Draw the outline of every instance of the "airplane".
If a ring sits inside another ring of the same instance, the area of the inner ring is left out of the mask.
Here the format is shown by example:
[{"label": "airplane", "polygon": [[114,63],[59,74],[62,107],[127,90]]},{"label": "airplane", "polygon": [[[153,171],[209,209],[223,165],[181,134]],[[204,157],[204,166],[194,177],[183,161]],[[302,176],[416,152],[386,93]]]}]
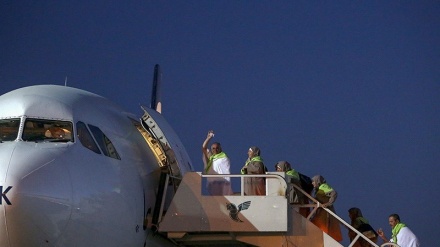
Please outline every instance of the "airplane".
[{"label": "airplane", "polygon": [[[191,160],[177,135],[161,114],[156,109],[160,110],[160,75],[159,66],[156,64],[152,108],[144,107],[144,121],[99,95],[71,87],[54,85],[40,85],[21,88],[4,94],[0,96],[0,246],[5,247],[54,246],[176,246],[171,242],[158,234],[154,234],[148,225],[154,225],[157,218],[156,202],[162,173],[172,174],[168,190],[175,190],[181,177],[187,172],[193,170]],[[155,126],[142,126],[150,123]]]},{"label": "airplane", "polygon": [[[17,89],[0,96],[0,247],[55,247],[92,246],[97,247],[146,246],[311,246],[341,247],[342,245],[309,221],[310,216],[306,218],[299,214],[297,206],[288,204],[285,195],[287,186],[283,173],[276,172],[256,175],[228,174],[215,175],[196,172],[182,142],[162,114],[160,66],[155,65],[150,107],[141,107],[142,117],[128,112],[104,97],[76,88],[58,85],[37,85]],[[202,190],[203,180],[212,176],[237,178],[241,186],[240,192],[225,196],[204,196]],[[243,189],[245,176],[261,176],[266,178],[266,194],[262,196],[245,195]],[[315,209],[322,206],[316,200],[309,206]],[[363,234],[352,228],[360,238]],[[339,220],[350,228],[349,224]]]}]

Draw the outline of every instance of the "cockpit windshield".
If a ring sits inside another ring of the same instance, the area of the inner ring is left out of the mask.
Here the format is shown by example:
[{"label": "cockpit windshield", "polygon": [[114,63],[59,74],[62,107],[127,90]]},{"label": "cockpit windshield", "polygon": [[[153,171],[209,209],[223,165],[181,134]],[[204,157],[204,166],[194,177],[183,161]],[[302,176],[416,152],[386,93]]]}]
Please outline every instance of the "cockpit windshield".
[{"label": "cockpit windshield", "polygon": [[41,141],[62,142],[66,142],[73,141],[73,137],[72,132],[73,132],[72,123],[67,121],[51,120],[42,119],[26,118],[24,125],[23,133],[22,137],[23,141]]},{"label": "cockpit windshield", "polygon": [[0,142],[9,141],[13,141],[17,139],[18,132],[19,130],[20,118],[13,118],[11,119],[0,119]]}]

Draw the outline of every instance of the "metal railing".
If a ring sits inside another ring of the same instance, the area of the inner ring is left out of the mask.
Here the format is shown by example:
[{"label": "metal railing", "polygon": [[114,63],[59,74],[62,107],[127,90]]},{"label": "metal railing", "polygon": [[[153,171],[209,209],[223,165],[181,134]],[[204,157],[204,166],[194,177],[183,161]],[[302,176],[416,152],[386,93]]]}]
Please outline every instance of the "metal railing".
[{"label": "metal railing", "polygon": [[[333,212],[327,208],[322,206],[323,205],[300,187],[295,184],[292,184],[294,188],[308,197],[310,201],[315,202],[311,204],[295,204],[295,207],[301,207],[314,208],[309,214],[307,218],[310,222],[312,216],[315,214],[318,208],[321,208],[338,220],[342,224],[347,228],[352,231],[356,233],[356,235],[348,247],[352,247],[356,242],[359,238],[363,238],[367,242],[376,247],[379,247],[379,245],[375,243],[368,238]],[[202,177],[239,177],[241,186],[240,189],[240,195],[244,197],[244,178],[255,177],[274,178],[280,181],[281,186],[287,189],[287,184],[284,178],[277,174],[245,174],[247,175],[239,174],[236,175],[232,174],[214,174],[216,175],[201,174]],[[401,247],[397,244],[389,242],[383,243],[380,247],[390,246]]]},{"label": "metal railing", "polygon": [[[307,218],[309,221],[311,218],[315,213],[318,208],[321,208],[338,220],[341,224],[345,225],[349,230],[351,230],[356,233],[356,234],[355,238],[351,241],[349,246],[347,247],[352,247],[356,242],[359,238],[362,238],[371,244],[376,247],[380,247],[379,246],[364,235],[337,215],[332,211],[327,208],[322,206],[322,204],[306,192],[300,187],[295,184],[292,184],[295,188],[309,198],[314,204],[310,204],[296,205],[295,206],[299,207],[303,207],[314,208],[310,213]],[[381,245],[381,247],[386,246],[393,246],[400,247],[400,246],[394,243],[389,242]]]},{"label": "metal railing", "polygon": [[204,177],[208,178],[212,177],[213,178],[217,178],[221,177],[221,178],[225,177],[229,177],[233,178],[236,177],[240,178],[240,195],[244,197],[244,179],[246,178],[255,177],[272,178],[277,179],[284,188],[287,188],[287,184],[284,178],[284,177],[281,176],[277,174],[236,174],[238,175],[232,174],[214,174],[216,175],[210,174],[201,174],[202,178]]}]

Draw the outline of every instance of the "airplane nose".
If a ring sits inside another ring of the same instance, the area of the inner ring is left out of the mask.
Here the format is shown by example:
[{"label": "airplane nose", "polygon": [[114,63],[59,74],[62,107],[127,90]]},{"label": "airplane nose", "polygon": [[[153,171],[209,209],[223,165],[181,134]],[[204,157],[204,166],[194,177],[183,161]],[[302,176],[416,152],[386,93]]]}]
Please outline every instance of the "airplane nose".
[{"label": "airplane nose", "polygon": [[62,154],[67,149],[43,148],[34,143],[15,142],[8,145],[1,144],[0,153],[0,184],[2,190],[0,214],[0,246],[14,247],[35,246],[55,246],[56,241],[63,232],[68,222],[71,212],[72,189],[66,161],[62,158]]}]

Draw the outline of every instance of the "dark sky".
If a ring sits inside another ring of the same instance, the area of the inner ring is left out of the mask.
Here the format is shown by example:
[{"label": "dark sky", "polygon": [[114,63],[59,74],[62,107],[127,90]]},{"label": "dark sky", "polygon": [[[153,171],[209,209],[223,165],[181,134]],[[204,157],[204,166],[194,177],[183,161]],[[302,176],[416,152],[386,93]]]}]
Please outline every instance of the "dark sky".
[{"label": "dark sky", "polygon": [[334,206],[341,217],[348,220],[347,209],[359,206],[374,228],[383,227],[389,237],[388,214],[397,213],[419,238],[423,246],[439,246],[440,198],[438,180],[440,172],[440,1],[322,1],[28,1],[2,0],[0,4],[0,95],[20,87],[38,84],[64,84],[66,76],[68,85],[93,92],[113,100],[126,110],[141,115],[140,104],[149,105],[154,64],[160,64],[163,72],[163,113],[180,136],[197,170],[202,170],[200,147],[209,129],[216,131],[215,140],[220,142],[232,161],[232,172],[238,173],[246,158],[249,146],[260,146],[266,166],[271,170],[278,160],[287,160],[299,171],[310,176],[321,174],[340,194]]}]

